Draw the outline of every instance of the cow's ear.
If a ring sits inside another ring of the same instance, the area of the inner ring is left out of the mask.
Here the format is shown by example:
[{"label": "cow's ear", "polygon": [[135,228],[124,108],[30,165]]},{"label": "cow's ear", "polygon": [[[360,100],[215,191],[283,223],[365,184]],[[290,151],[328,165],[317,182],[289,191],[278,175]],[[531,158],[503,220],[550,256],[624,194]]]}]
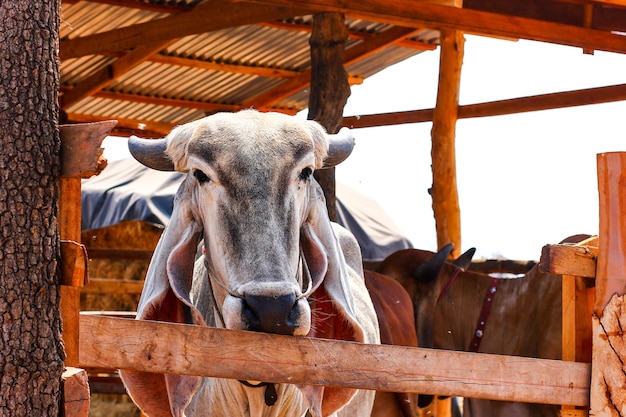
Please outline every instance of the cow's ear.
[{"label": "cow's ear", "polygon": [[[184,181],[176,196],[170,223],[163,233],[156,248],[147,273],[142,294],[137,311],[137,319],[206,325],[199,311],[195,308],[190,300],[194,261],[198,242],[201,236],[201,226],[194,219],[191,209],[191,198],[189,198],[189,181]],[[183,412],[201,383],[201,378],[192,376],[177,376],[121,370],[120,374],[130,396],[144,413],[151,416],[183,416]]]},{"label": "cow's ear", "polygon": [[[316,337],[370,343],[378,343],[378,333],[375,313],[362,276],[358,277],[362,269],[358,271],[348,265],[361,264],[359,252],[354,255],[359,257],[358,263],[353,259],[347,261],[340,242],[329,219],[322,189],[313,179],[311,185],[308,217],[301,228],[302,252],[311,273],[312,288],[317,288],[308,298],[312,312],[310,337]],[[301,387],[314,412],[326,416],[331,415],[350,401],[357,391],[351,388],[325,387]],[[321,408],[318,402],[322,396]],[[366,320],[363,315],[368,315]]]},{"label": "cow's ear", "polygon": [[452,262],[455,266],[462,269],[466,269],[470,266],[471,262],[476,250],[476,248],[470,248],[456,259]]}]

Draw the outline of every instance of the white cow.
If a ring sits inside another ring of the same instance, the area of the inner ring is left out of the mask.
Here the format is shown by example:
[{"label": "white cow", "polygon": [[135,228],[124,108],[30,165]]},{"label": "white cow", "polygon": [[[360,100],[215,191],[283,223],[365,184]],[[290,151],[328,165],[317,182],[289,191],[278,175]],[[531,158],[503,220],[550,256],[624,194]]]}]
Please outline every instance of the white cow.
[{"label": "white cow", "polygon": [[[188,174],[177,193],[170,223],[163,234],[152,259],[137,312],[137,319],[177,322],[231,329],[240,329],[297,336],[336,338],[372,344],[380,342],[377,318],[364,283],[358,244],[348,231],[329,221],[323,194],[312,173],[324,164],[341,162],[351,151],[354,141],[347,130],[329,136],[318,123],[280,114],[247,110],[236,113],[220,113],[176,128],[165,138],[158,140],[131,138],[128,145],[136,159],[150,167],[162,170],[178,170]],[[375,391],[268,383],[188,376],[155,374],[124,370],[121,374],[130,396],[143,412],[151,417],[170,416],[264,417],[325,416],[370,416]],[[203,239],[205,254],[194,264],[198,246]]]}]

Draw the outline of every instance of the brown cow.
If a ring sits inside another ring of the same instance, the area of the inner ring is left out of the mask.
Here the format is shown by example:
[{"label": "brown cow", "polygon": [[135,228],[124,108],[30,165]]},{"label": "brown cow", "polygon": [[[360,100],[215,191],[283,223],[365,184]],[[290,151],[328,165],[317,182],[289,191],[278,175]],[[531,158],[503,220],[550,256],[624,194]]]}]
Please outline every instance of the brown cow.
[{"label": "brown cow", "polygon": [[[364,274],[366,286],[370,294],[379,323],[381,343],[386,344],[417,347],[418,343],[412,302],[410,296],[400,284],[391,278],[376,272],[365,270]],[[416,417],[418,413],[418,394],[408,393],[397,393],[377,391],[371,417]]]},{"label": "brown cow", "polygon": [[[550,359],[561,359],[561,276],[540,273],[537,265],[522,277],[495,279],[489,275],[465,270],[451,262],[444,262],[452,248],[448,246],[437,253],[414,249],[401,250],[392,254],[381,263],[377,270],[395,279],[405,287],[413,299],[419,343],[421,347],[428,347]],[[559,406],[473,399],[465,399],[464,416],[495,417],[513,416],[520,417],[556,416]],[[479,318],[485,310],[490,311],[484,326],[480,328]],[[491,298],[490,306],[483,301]]]}]

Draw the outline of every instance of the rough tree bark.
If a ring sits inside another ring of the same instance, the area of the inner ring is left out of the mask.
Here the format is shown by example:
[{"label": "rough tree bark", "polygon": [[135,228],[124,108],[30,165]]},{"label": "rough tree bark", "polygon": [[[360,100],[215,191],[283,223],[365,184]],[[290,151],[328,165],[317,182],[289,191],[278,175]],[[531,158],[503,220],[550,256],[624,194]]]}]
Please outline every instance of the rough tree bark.
[{"label": "rough tree bark", "polygon": [[60,168],[60,143],[58,129],[58,34],[61,1],[10,0],[0,2],[0,156],[0,416],[59,416],[60,383],[64,360],[57,283],[60,247],[57,228],[58,183]]},{"label": "rough tree bark", "polygon": [[[344,67],[344,60],[345,44],[348,38],[348,31],[345,25],[345,18],[343,14],[337,13],[321,13],[313,16],[313,24],[312,33],[310,38],[311,64],[312,69],[308,119],[317,121],[324,126],[329,133],[335,133],[342,127],[343,111],[350,93],[350,86],[348,80],[348,75]],[[330,168],[316,171],[315,177],[324,190],[330,219],[336,222],[337,218],[335,187],[335,168]]]}]

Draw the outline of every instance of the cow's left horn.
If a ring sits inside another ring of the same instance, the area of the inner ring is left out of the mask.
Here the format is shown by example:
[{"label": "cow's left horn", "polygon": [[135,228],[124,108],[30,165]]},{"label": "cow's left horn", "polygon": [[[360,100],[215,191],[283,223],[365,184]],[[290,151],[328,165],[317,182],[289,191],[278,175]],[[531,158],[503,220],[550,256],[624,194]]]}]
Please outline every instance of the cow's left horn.
[{"label": "cow's left horn", "polygon": [[350,129],[344,127],[336,134],[328,134],[329,142],[329,147],[328,154],[324,162],[323,168],[328,168],[333,167],[344,161],[352,152],[355,144],[355,140]]},{"label": "cow's left horn", "polygon": [[175,169],[173,162],[165,152],[167,145],[166,138],[156,139],[145,139],[134,136],[130,136],[128,143],[128,147],[131,154],[137,161],[150,168],[162,171],[174,171]]}]

